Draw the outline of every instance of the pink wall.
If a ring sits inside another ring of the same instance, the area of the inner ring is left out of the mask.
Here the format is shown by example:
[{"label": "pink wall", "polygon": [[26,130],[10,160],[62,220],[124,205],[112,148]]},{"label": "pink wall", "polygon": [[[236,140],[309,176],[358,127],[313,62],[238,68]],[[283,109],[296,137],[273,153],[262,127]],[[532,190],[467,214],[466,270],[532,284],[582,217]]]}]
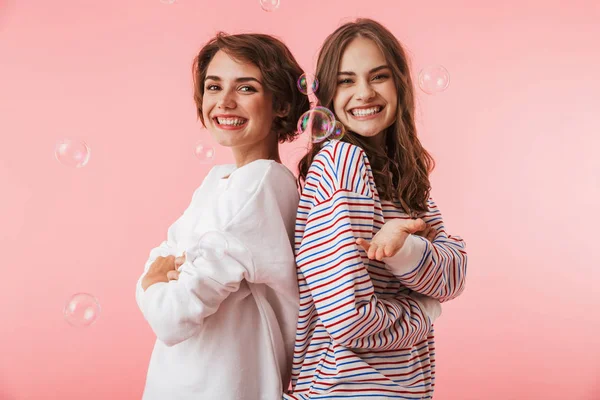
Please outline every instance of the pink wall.
[{"label": "pink wall", "polygon": [[[283,0],[279,10],[270,14],[261,10],[257,0],[181,1],[169,6],[154,0],[53,1],[1,0],[0,5],[0,235],[2,261],[0,285],[0,399],[140,399],[154,337],[135,304],[134,287],[150,249],[162,240],[170,223],[179,215],[210,166],[199,164],[191,150],[200,136],[191,96],[190,63],[196,51],[217,29],[232,32],[260,31],[278,35],[291,47],[306,70],[312,70],[319,43],[341,22],[357,16],[374,17],[389,27],[410,48],[416,75],[425,65],[441,63],[451,72],[449,90],[436,96],[419,95],[420,136],[439,164],[433,175],[433,194],[443,212],[449,232],[465,237],[470,255],[468,288],[460,298],[444,306],[444,313],[437,326],[437,361],[436,400],[572,399],[600,399],[600,387],[595,383],[600,371],[598,292],[600,255],[596,247],[599,197],[600,95],[600,7],[598,1],[530,1],[481,2],[476,0],[424,2],[337,0]],[[95,325],[77,329],[65,323],[61,311],[69,295],[81,291],[95,294],[103,309]],[[80,169],[65,168],[54,159],[54,144],[67,136],[85,140],[91,148],[90,164]],[[300,142],[284,147],[287,165],[302,152]],[[230,154],[217,150],[216,162],[231,162]]]}]

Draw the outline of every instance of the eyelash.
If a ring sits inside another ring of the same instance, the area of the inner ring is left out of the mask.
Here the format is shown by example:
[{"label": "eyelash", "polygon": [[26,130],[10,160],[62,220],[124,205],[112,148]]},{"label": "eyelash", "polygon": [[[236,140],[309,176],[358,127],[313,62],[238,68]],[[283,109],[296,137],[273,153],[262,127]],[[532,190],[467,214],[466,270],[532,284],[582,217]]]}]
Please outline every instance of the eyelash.
[{"label": "eyelash", "polygon": [[[206,86],[205,91],[214,91],[220,89],[218,85],[213,85],[215,84]],[[240,87],[240,89],[243,89],[246,88],[250,90],[245,90],[242,92],[257,92],[257,91],[254,87],[247,85],[243,85],[245,86]],[[215,88],[217,89],[212,89]]]},{"label": "eyelash", "polygon": [[[380,79],[384,79],[389,78],[389,75],[387,74],[379,74],[373,77],[374,80],[378,78]],[[346,78],[338,81],[338,84],[343,84],[352,83],[352,81],[350,78]]]}]

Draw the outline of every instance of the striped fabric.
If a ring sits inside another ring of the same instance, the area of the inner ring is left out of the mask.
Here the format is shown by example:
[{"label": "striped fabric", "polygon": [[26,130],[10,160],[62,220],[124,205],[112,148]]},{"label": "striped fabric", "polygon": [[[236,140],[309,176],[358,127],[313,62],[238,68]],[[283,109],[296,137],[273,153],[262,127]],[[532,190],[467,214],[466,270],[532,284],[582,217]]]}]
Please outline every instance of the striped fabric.
[{"label": "striped fabric", "polygon": [[398,279],[380,262],[367,260],[366,253],[354,243],[357,237],[370,239],[388,219],[408,217],[398,203],[379,200],[369,162],[363,150],[353,145],[335,140],[324,145],[311,166],[301,198],[296,223],[296,255],[300,294],[300,307],[292,375],[292,389],[284,399],[432,399],[435,379],[435,349],[432,323],[418,303],[409,296],[413,290],[445,301],[458,296],[463,289],[466,270],[466,255],[462,238],[447,236],[439,211],[430,198],[428,212],[418,216],[438,229],[433,245],[428,242],[424,253],[418,268]]}]

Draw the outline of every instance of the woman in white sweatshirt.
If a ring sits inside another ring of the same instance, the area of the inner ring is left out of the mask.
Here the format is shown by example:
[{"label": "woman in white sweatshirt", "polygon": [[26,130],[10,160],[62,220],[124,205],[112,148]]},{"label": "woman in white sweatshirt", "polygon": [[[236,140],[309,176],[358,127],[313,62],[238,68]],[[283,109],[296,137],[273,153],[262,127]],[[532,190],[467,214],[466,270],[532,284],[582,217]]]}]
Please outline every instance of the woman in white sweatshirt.
[{"label": "woman in white sweatshirt", "polygon": [[293,246],[295,216],[299,199],[294,175],[280,162],[278,144],[295,138],[296,121],[309,107],[308,99],[296,89],[296,82],[302,71],[288,48],[279,40],[267,35],[257,34],[228,35],[220,33],[203,47],[194,60],[193,73],[198,116],[217,142],[232,151],[236,164],[214,166],[194,193],[190,205],[168,230],[167,240],[151,251],[143,273],[137,284],[136,299],[140,309],[157,337],[150,361],[143,400],[261,400],[279,399],[289,384],[299,300]]}]

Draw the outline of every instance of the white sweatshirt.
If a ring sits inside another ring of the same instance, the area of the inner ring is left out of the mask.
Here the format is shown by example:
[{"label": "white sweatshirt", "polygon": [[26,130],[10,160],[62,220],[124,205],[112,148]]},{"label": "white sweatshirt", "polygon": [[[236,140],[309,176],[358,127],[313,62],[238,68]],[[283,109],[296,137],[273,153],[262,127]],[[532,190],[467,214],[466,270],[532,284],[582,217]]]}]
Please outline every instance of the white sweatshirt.
[{"label": "white sweatshirt", "polygon": [[[149,366],[143,400],[279,400],[289,383],[299,303],[298,287],[293,247],[295,219],[299,198],[294,175],[284,166],[271,160],[257,160],[238,169],[233,164],[214,167],[194,194],[190,206],[169,229],[167,241],[151,251],[144,272],[137,283],[136,298],[139,307],[157,337]],[[196,254],[200,238],[207,232],[214,244],[214,238],[226,240],[227,249],[219,245],[214,254],[187,258],[181,267],[179,280],[153,284],[144,291],[141,286],[142,278],[157,256],[180,255],[185,251]]]}]

